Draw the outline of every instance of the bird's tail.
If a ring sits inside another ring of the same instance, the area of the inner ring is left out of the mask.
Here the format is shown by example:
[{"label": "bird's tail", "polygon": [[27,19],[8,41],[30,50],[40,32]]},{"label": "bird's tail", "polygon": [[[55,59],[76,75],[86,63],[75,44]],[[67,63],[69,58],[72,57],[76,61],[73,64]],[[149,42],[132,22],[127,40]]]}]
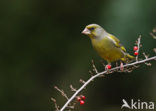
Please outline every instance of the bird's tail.
[{"label": "bird's tail", "polygon": [[134,59],[136,57],[129,55],[131,54],[126,53],[124,58],[122,58],[120,59],[124,62],[129,62],[129,61]]},{"label": "bird's tail", "polygon": [[132,60],[136,57],[130,55],[130,54],[127,53],[126,56],[128,59]]}]

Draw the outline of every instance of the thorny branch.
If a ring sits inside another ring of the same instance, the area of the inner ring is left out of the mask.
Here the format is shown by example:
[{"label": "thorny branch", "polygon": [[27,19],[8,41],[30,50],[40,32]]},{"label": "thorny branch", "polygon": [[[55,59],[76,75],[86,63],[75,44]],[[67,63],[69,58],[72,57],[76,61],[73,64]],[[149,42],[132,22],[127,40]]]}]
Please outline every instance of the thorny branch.
[{"label": "thorny branch", "polygon": [[56,111],[59,111],[59,106],[57,104],[55,99],[53,98],[51,98],[51,99],[54,103]]},{"label": "thorny branch", "polygon": [[68,101],[68,98],[66,94],[65,94],[63,90],[59,89],[57,86],[53,87],[63,95],[61,96],[64,96]]},{"label": "thorny branch", "polygon": [[[77,95],[78,93],[79,95],[79,91],[80,92],[92,81],[96,78],[100,76],[100,75],[107,74],[107,71],[102,71],[104,72],[101,72],[93,76],[85,82],[86,83],[82,85],[73,95],[64,105],[60,110],[61,111],[63,111],[68,105]],[[147,62],[147,61],[156,60],[156,56],[146,59],[134,62],[129,64],[123,65],[124,68],[127,67],[133,66],[139,64]],[[110,69],[110,71],[113,71],[121,68],[119,67],[121,66]]]},{"label": "thorny branch", "polygon": [[[140,48],[141,44],[140,45],[141,38],[141,34],[136,42],[138,48],[137,52],[139,53]],[[138,61],[138,54],[136,57],[136,61]]]},{"label": "thorny branch", "polygon": [[[88,84],[92,82],[95,78],[99,77],[115,72],[131,72],[135,69],[139,67],[138,64],[140,64],[144,63],[148,66],[151,66],[151,62],[150,64],[149,61],[156,60],[156,56],[155,56],[148,58],[148,54],[147,56],[144,52],[143,54],[145,58],[144,60],[139,60],[138,58],[138,54],[136,57],[136,61],[134,62],[123,65],[122,62],[120,66],[119,67],[117,63],[116,62],[116,67],[115,67],[111,69],[100,72],[99,73],[95,65],[93,59],[92,61],[93,72],[92,71],[90,71],[88,72],[92,75],[91,76],[87,81],[85,81],[81,79],[80,80],[80,81],[83,85],[78,89],[72,87],[74,86],[70,85],[71,90],[75,93],[69,98],[67,96],[64,92],[64,91],[55,86],[55,89],[59,91],[62,95],[63,96],[67,99],[67,101],[63,106],[63,107],[59,109],[59,107],[56,103],[56,100],[53,98],[50,99],[54,102],[56,111],[63,111],[67,108],[71,108],[68,110],[70,111],[70,109],[74,109],[74,107],[76,103],[73,103],[72,102],[82,90],[85,89]],[[139,50],[141,46],[140,42],[141,40],[141,36],[139,36],[138,40],[136,42],[138,48],[137,52],[139,53]],[[150,33],[155,40],[155,35],[153,34],[154,32],[155,34],[156,30],[153,30],[153,33]],[[156,52],[156,48],[153,48],[154,52]],[[94,71],[95,75],[93,75],[93,74]],[[121,67],[122,65],[122,69]],[[72,103],[72,106],[71,104]]]}]

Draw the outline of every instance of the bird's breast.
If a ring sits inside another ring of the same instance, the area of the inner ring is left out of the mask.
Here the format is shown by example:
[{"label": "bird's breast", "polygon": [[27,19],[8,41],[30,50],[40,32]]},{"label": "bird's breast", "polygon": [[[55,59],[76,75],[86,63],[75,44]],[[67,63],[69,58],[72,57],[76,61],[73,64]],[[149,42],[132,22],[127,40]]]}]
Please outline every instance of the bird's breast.
[{"label": "bird's breast", "polygon": [[101,57],[106,60],[112,62],[110,61],[115,61],[123,57],[123,54],[119,48],[115,47],[114,43],[109,39],[110,38],[105,37],[104,38],[100,40],[94,39],[90,40],[92,41],[92,44],[94,48]]}]

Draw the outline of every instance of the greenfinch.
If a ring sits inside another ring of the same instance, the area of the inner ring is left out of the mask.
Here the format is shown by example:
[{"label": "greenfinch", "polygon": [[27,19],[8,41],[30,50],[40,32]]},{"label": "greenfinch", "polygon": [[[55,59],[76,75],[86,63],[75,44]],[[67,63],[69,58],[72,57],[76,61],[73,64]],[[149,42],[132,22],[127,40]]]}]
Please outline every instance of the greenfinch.
[{"label": "greenfinch", "polygon": [[120,43],[119,39],[117,39],[114,35],[110,34],[107,32],[100,26],[96,24],[90,24],[89,26],[88,24],[82,32],[84,34],[88,36],[91,40],[92,44],[94,48],[101,57],[109,63],[107,64],[112,64],[110,63],[118,60],[122,60],[120,61],[126,62],[130,59],[133,59],[134,57],[130,55],[126,52],[126,50],[122,44]]}]

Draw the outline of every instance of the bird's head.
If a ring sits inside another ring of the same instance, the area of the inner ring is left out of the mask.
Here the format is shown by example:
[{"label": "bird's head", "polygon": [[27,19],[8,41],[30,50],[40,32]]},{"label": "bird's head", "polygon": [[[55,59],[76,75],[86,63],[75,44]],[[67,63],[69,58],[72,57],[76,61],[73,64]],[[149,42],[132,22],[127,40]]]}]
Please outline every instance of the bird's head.
[{"label": "bird's head", "polygon": [[102,27],[96,24],[90,24],[89,26],[88,24],[82,32],[82,34],[84,34],[90,37],[91,38],[97,38],[101,37],[101,36],[105,31]]}]

